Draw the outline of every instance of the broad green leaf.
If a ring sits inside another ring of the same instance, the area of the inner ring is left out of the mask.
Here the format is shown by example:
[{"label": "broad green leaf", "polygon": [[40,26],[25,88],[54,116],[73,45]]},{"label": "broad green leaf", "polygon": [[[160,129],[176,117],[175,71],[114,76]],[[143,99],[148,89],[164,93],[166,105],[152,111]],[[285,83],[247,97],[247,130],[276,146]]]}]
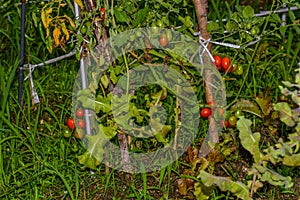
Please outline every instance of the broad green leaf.
[{"label": "broad green leaf", "polygon": [[253,17],[254,15],[254,11],[252,7],[250,6],[245,6],[243,9],[242,13],[244,18],[248,19]]},{"label": "broad green leaf", "polygon": [[244,116],[241,116],[238,121],[237,124],[237,128],[239,131],[239,136],[242,146],[252,154],[254,159],[255,163],[259,163],[261,159],[261,154],[259,149],[260,133],[257,132],[253,134],[250,128],[252,123],[251,120],[245,119]]},{"label": "broad green leaf", "polygon": [[117,21],[123,23],[121,22],[126,22],[128,24],[130,22],[130,18],[128,16],[125,11],[120,11],[116,6],[114,9],[114,14],[116,18]]},{"label": "broad green leaf", "polygon": [[107,97],[103,97],[100,95],[97,96],[94,102],[94,108],[96,113],[99,113],[101,111],[106,112],[106,113],[111,111],[112,108],[111,107],[110,96],[111,98],[111,92]]},{"label": "broad green leaf", "polygon": [[295,123],[293,119],[292,118],[292,111],[288,104],[285,102],[281,102],[277,103],[274,107],[274,110],[279,111],[280,115],[280,120],[286,124],[286,125],[291,127],[295,125]]},{"label": "broad green leaf", "polygon": [[243,199],[244,200],[252,200],[252,199],[247,188],[243,183],[239,182],[235,182],[231,180],[228,178],[216,176],[210,174],[202,170],[199,174],[197,178],[201,178],[202,183],[206,186],[209,187],[213,186],[211,185],[216,185],[223,191],[229,191],[231,192],[239,198]]},{"label": "broad green leaf", "polygon": [[135,17],[133,21],[133,27],[136,27],[137,26],[145,20],[147,16],[148,10],[149,10],[148,7],[146,7],[144,8],[139,10],[135,15]]},{"label": "broad green leaf", "polygon": [[261,110],[266,117],[267,114],[268,116],[271,110],[272,110],[271,106],[270,106],[272,102],[272,97],[268,94],[270,93],[268,93],[264,95],[262,94],[261,94],[255,98],[256,103],[258,104]]},{"label": "broad green leaf", "polygon": [[211,22],[207,24],[206,28],[208,32],[217,31],[219,28],[219,24],[216,22]]}]

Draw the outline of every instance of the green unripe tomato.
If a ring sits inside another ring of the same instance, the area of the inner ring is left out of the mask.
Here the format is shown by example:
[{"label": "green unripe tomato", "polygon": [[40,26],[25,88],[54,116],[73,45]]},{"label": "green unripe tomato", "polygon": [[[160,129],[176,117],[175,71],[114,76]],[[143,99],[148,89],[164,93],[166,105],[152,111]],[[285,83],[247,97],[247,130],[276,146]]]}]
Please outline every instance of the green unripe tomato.
[{"label": "green unripe tomato", "polygon": [[237,122],[237,117],[235,116],[230,116],[228,120],[228,121],[231,126],[235,126]]},{"label": "green unripe tomato", "polygon": [[236,110],[235,112],[235,116],[238,117],[243,116],[243,112],[240,110]]},{"label": "green unripe tomato", "polygon": [[243,74],[243,67],[240,65],[238,65],[238,66],[234,72],[235,74],[240,76],[241,75]]},{"label": "green unripe tomato", "polygon": [[70,130],[66,129],[65,129],[63,133],[64,137],[67,138],[71,137],[72,133]]}]

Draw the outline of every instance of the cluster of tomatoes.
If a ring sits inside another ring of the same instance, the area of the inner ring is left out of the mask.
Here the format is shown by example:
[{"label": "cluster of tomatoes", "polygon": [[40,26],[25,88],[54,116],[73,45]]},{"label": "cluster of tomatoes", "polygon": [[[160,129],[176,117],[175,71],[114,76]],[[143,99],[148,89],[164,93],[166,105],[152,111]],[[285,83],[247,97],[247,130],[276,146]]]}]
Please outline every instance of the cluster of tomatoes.
[{"label": "cluster of tomatoes", "polygon": [[215,55],[213,56],[214,60],[214,63],[217,68],[219,71],[223,71],[227,74],[234,72],[234,74],[238,75],[242,75],[243,73],[243,67],[241,65],[233,64],[231,66],[231,62],[229,57],[225,57],[221,58],[219,55]]},{"label": "cluster of tomatoes", "polygon": [[[232,112],[229,116],[225,117],[227,118],[224,123],[223,125],[223,121],[221,125],[226,127],[227,128],[232,128],[236,125],[237,121],[237,119],[238,117],[243,115],[242,111],[240,110],[236,110],[234,114]],[[209,107],[205,107],[200,110],[200,115],[203,119],[207,119],[211,114],[211,109]]]},{"label": "cluster of tomatoes", "polygon": [[[84,119],[83,120],[84,114],[84,110],[82,109],[78,109],[76,112],[76,117],[80,120],[78,121],[72,118],[70,119],[68,119],[67,124],[69,129],[73,131],[78,127],[82,129],[84,129],[86,126]],[[82,139],[82,134],[78,134],[80,133],[76,131],[75,133],[75,137],[80,139],[81,137]]]}]

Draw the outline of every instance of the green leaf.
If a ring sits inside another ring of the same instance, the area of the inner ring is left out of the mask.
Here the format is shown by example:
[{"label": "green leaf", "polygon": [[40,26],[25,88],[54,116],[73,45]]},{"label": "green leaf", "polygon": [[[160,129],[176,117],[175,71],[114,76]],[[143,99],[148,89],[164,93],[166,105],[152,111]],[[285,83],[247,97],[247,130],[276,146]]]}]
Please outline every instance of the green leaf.
[{"label": "green leaf", "polygon": [[110,98],[112,94],[110,92],[109,95],[107,97],[103,97],[100,95],[97,96],[93,104],[94,106],[95,112],[98,113],[101,111],[106,112],[106,113],[111,111],[112,107],[111,109],[111,103]]},{"label": "green leaf", "polygon": [[103,83],[104,88],[107,88],[109,84],[109,81],[106,75],[104,74],[101,78],[101,80],[100,78],[102,85]]},{"label": "green leaf", "polygon": [[296,18],[294,14],[290,9],[288,12],[290,18],[292,22],[294,22]]},{"label": "green leaf", "polygon": [[91,169],[96,170],[98,165],[100,164],[100,160],[99,162],[95,157],[91,156],[91,155],[88,151],[83,154],[77,157],[80,164],[81,164]]},{"label": "green leaf", "polygon": [[137,26],[145,20],[147,16],[149,8],[148,10],[148,7],[146,7],[144,8],[139,10],[135,15],[135,17],[133,21],[133,27],[136,27]]},{"label": "green leaf", "polygon": [[117,131],[118,127],[116,125],[112,127],[105,127],[104,125],[100,124],[99,127],[100,133],[104,133],[108,140],[109,140],[114,137],[117,133]]},{"label": "green leaf", "polygon": [[229,21],[226,23],[226,29],[229,33],[238,29],[238,26],[235,22]]},{"label": "green leaf", "polygon": [[242,146],[252,154],[254,159],[255,163],[259,163],[261,159],[261,154],[259,149],[260,133],[257,132],[253,134],[250,128],[252,123],[251,120],[245,119],[244,116],[241,116],[238,121],[237,124],[237,128],[239,131],[239,136]]},{"label": "green leaf", "polygon": [[287,31],[287,26],[281,26],[280,25],[279,30],[281,34],[281,35],[285,35],[286,29]]},{"label": "green leaf", "polygon": [[114,69],[110,69],[110,78],[113,84],[116,84],[118,80],[118,77],[117,77]]},{"label": "green leaf", "polygon": [[172,126],[168,125],[164,125],[161,131],[159,131],[156,135],[155,133],[155,137],[159,143],[160,142],[161,142],[165,144],[168,143],[168,138],[167,140],[166,135],[172,130]]},{"label": "green leaf", "polygon": [[114,9],[114,14],[116,18],[117,21],[123,23],[121,22],[126,22],[128,25],[130,21],[130,19],[126,13],[125,11],[120,11],[116,6]]},{"label": "green leaf", "polygon": [[243,199],[244,200],[252,200],[252,199],[247,188],[243,183],[239,182],[235,182],[231,180],[228,178],[216,176],[212,175],[208,173],[203,170],[201,170],[197,178],[201,178],[202,183],[207,187],[211,187],[212,185],[216,185],[223,191],[229,191],[231,192],[239,198]]},{"label": "green leaf", "polygon": [[274,106],[274,110],[279,111],[280,115],[280,120],[286,124],[288,126],[293,127],[295,124],[294,120],[292,118],[292,111],[288,104],[285,102],[280,102],[278,103]]},{"label": "green leaf", "polygon": [[244,6],[242,13],[244,18],[247,19],[252,18],[254,15],[254,11],[252,7],[250,6],[246,6],[245,8]]},{"label": "green leaf", "polygon": [[210,32],[215,31],[219,29],[219,24],[216,22],[211,22],[207,24],[206,28],[208,32]]}]

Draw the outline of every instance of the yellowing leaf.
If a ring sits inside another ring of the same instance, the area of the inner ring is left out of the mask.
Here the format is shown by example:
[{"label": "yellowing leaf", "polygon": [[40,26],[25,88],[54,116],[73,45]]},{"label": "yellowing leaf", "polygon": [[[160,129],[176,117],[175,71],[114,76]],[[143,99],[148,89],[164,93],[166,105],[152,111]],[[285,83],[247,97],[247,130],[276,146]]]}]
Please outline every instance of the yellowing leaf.
[{"label": "yellowing leaf", "polygon": [[65,24],[66,23],[62,23],[61,25],[62,31],[66,37],[66,41],[70,40],[69,39],[69,35],[70,37],[69,32],[66,27]]},{"label": "yellowing leaf", "polygon": [[53,9],[51,6],[50,8],[46,10],[46,14],[48,15],[52,13]]},{"label": "yellowing leaf", "polygon": [[42,7],[41,16],[42,22],[44,27],[46,30],[46,37],[50,36],[49,35],[49,26],[52,20],[49,14],[51,13],[52,11],[52,9],[50,9],[51,12],[49,13],[49,10],[45,11],[44,7],[43,9]]},{"label": "yellowing leaf", "polygon": [[83,7],[84,9],[83,4],[81,0],[75,0],[75,1],[76,2],[82,11]]},{"label": "yellowing leaf", "polygon": [[55,46],[58,47],[60,43],[59,39],[61,34],[60,28],[59,28],[56,26],[53,32],[53,35]]},{"label": "yellowing leaf", "polygon": [[69,21],[69,22],[72,28],[76,28],[76,26],[72,19],[68,16],[66,15],[63,16]]}]

